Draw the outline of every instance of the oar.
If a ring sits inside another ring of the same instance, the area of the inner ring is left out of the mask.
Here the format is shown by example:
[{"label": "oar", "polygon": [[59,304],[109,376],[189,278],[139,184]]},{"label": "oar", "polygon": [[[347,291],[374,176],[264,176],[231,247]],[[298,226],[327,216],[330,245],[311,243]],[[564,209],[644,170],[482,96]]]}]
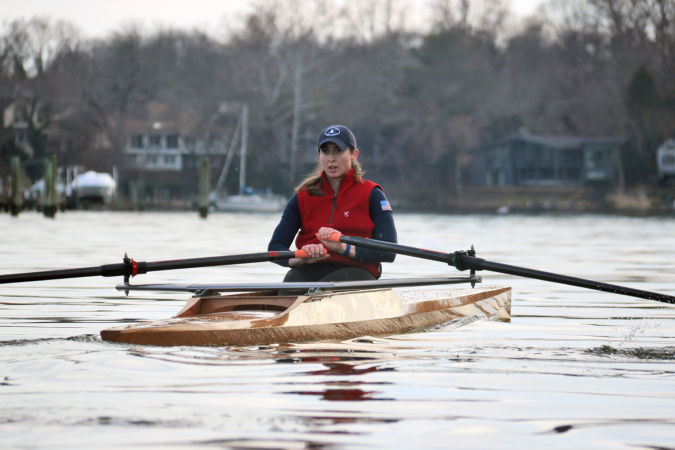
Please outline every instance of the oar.
[{"label": "oar", "polygon": [[12,274],[0,275],[0,284],[70,278],[97,276],[109,277],[123,275],[125,283],[129,282],[129,277],[154,271],[191,268],[249,263],[295,258],[304,258],[309,256],[303,249],[295,251],[272,251],[256,253],[185,259],[149,262],[137,262],[125,255],[122,263],[88,267]]},{"label": "oar", "polygon": [[474,256],[476,251],[457,251],[453,253],[445,253],[406,246],[389,242],[350,236],[339,236],[335,234],[328,240],[340,241],[348,244],[420,258],[443,262],[453,266],[460,270],[487,270],[507,274],[553,282],[646,299],[675,304],[675,297],[668,295],[611,284],[537,270],[488,261]]}]

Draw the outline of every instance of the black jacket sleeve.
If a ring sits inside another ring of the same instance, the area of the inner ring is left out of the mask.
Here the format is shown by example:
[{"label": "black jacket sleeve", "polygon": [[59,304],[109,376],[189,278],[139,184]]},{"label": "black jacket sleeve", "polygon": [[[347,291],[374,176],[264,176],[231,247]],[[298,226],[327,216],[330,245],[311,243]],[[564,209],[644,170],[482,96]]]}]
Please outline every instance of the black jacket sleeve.
[{"label": "black jacket sleeve", "polygon": [[[373,239],[397,243],[397,234],[393,218],[391,207],[383,191],[379,187],[372,190],[369,201],[370,218],[374,222]],[[395,258],[395,254],[361,247],[356,247],[355,259],[359,261],[368,262],[393,262]]]},{"label": "black jacket sleeve", "polygon": [[[281,220],[275,229],[271,239],[268,245],[268,251],[288,251],[300,227],[301,222],[297,194],[296,192],[288,202],[282,214]],[[288,260],[276,260],[274,262],[282,266],[288,267]]]}]

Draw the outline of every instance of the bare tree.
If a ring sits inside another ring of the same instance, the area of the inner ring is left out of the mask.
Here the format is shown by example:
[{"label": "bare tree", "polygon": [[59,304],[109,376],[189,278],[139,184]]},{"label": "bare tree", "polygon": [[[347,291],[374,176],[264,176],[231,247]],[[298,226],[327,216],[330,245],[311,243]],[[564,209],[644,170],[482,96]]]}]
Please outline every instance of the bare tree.
[{"label": "bare tree", "polygon": [[320,93],[325,94],[339,69],[330,66],[334,56],[330,39],[321,46],[317,31],[328,18],[325,14],[317,14],[325,4],[317,1],[312,8],[298,9],[299,2],[295,1],[279,2],[260,2],[255,15],[249,17],[246,28],[232,40],[231,48],[236,50],[240,77],[238,81],[249,94],[252,112],[261,114],[263,123],[267,125],[274,136],[270,141],[275,142],[278,161],[288,166],[287,183],[292,184],[296,181],[299,148],[306,115],[321,106]]},{"label": "bare tree", "polygon": [[95,149],[100,159],[111,165],[120,160],[127,133],[127,125],[131,111],[142,106],[145,102],[154,97],[154,76],[160,68],[146,66],[142,52],[143,38],[137,29],[133,28],[125,32],[115,34],[110,43],[98,43],[92,50],[86,89],[83,95],[87,106],[91,111],[92,120],[101,133]]},{"label": "bare tree", "polygon": [[21,77],[41,77],[52,62],[62,53],[72,50],[79,41],[79,33],[73,25],[64,21],[53,22],[47,17],[34,17],[30,19],[17,19],[9,23],[7,32],[3,38],[5,51],[11,55],[14,73]]}]

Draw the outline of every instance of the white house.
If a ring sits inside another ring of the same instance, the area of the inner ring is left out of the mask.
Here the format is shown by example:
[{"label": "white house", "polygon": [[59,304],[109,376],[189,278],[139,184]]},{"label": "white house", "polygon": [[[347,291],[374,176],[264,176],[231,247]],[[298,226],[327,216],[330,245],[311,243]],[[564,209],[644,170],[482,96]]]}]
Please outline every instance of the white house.
[{"label": "white house", "polygon": [[183,156],[189,152],[186,143],[186,138],[172,130],[162,130],[162,122],[155,122],[152,128],[148,130],[138,131],[128,136],[125,151],[128,155],[132,156],[137,167],[147,170],[180,171],[183,169]]},{"label": "white house", "polygon": [[204,141],[204,132],[194,119],[176,108],[165,104],[150,102],[145,107],[140,117],[135,117],[128,123],[128,132],[124,151],[135,169],[146,172],[178,172],[196,167],[198,160],[205,157],[211,159],[216,157],[218,161],[225,155],[225,149],[223,143],[217,140],[210,142],[208,146]]}]

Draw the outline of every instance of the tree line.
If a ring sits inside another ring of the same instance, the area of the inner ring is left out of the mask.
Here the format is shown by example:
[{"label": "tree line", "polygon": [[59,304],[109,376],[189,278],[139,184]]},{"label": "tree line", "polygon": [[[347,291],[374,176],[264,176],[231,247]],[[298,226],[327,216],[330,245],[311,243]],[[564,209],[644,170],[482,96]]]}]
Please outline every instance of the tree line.
[{"label": "tree line", "polygon": [[59,164],[83,164],[90,168],[109,171],[113,164],[120,164],[130,117],[150,101],[172,105],[194,118],[208,134],[232,126],[223,105],[249,105],[249,184],[288,193],[312,164],[318,132],[327,124],[342,123],[355,130],[367,176],[381,183],[390,197],[409,202],[435,202],[440,195],[461,195],[463,155],[480,144],[524,128],[535,134],[560,135],[618,136],[626,140],[621,153],[628,186],[654,183],[656,147],[675,132],[675,3],[670,0],[568,0],[549,3],[535,15],[516,23],[502,1],[430,0],[430,19],[422,30],[409,28],[410,7],[401,0],[373,0],[335,4],[322,1],[261,1],[241,22],[225,24],[219,38],[200,30],[163,29],[148,33],[129,25],[102,39],[82,39],[73,24],[42,17],[19,19],[4,24],[0,31],[0,107],[19,100],[29,124],[26,138],[34,151],[28,156],[17,143],[11,126],[0,129],[0,176],[7,174],[10,156],[20,155],[33,178],[41,176],[41,166],[30,162],[44,159],[50,150],[45,129],[57,129],[60,137]]}]

